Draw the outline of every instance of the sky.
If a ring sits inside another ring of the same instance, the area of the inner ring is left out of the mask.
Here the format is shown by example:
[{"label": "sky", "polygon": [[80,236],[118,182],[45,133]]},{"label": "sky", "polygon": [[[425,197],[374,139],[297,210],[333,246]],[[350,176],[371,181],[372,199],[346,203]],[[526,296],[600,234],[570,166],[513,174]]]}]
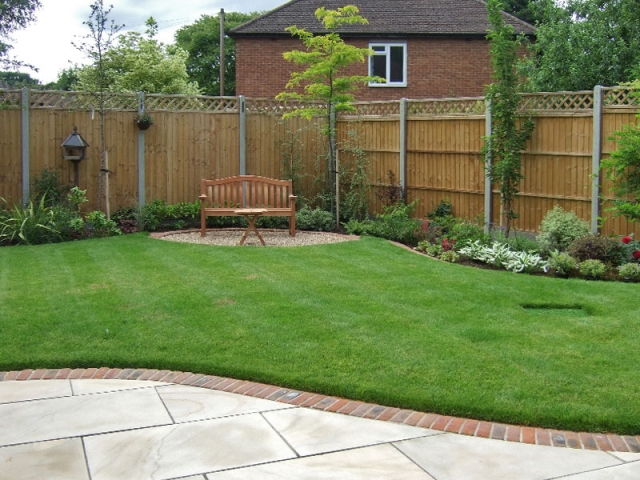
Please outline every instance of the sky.
[{"label": "sky", "polygon": [[[14,32],[9,43],[13,45],[12,55],[19,60],[37,67],[38,73],[24,68],[20,70],[45,83],[56,81],[60,72],[64,69],[74,65],[87,63],[87,58],[73,46],[72,42],[81,43],[81,37],[89,33],[89,28],[82,23],[88,19],[91,12],[90,6],[95,0],[41,0],[42,7],[36,11],[36,21],[31,23],[27,28]],[[174,43],[174,33],[182,26],[192,24],[203,15],[218,15],[221,8],[226,12],[247,12],[270,10],[287,2],[286,0],[104,0],[105,9],[113,5],[109,18],[117,24],[126,25],[119,33],[130,31],[145,32],[145,21],[152,15],[159,25],[158,40],[165,43]]]}]

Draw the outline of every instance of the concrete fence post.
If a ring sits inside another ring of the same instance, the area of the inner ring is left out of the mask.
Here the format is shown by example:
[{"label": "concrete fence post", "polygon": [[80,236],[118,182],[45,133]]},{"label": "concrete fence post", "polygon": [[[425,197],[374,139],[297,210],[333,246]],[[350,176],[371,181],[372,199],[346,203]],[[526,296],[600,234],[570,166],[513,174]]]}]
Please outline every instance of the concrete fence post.
[{"label": "concrete fence post", "polygon": [[29,109],[30,105],[29,96],[29,90],[27,87],[23,87],[21,93],[21,140],[22,174],[22,202],[25,207],[28,204],[30,196],[30,146]]},{"label": "concrete fence post", "polygon": [[[145,131],[139,129],[138,132],[138,205],[140,208],[145,206],[146,202],[146,198],[145,194],[146,188],[145,177],[146,173],[145,156]],[[144,92],[138,92],[138,114],[142,114],[145,109],[145,96]]]},{"label": "concrete fence post", "polygon": [[485,162],[485,181],[484,204],[484,217],[485,225],[484,230],[486,234],[490,233],[492,216],[492,183],[490,174],[491,162],[492,162],[490,145],[492,132],[492,123],[491,102],[489,98],[485,102],[485,134],[487,149],[486,147]]},{"label": "concrete fence post", "polygon": [[239,98],[238,108],[239,112],[239,149],[240,161],[239,170],[240,175],[246,175],[246,106],[246,101],[245,97],[241,95],[237,98]]},{"label": "concrete fence post", "polygon": [[407,177],[406,179],[407,170],[407,100],[405,97],[400,100],[400,113],[399,152],[400,183],[404,192],[406,192],[407,186]]},{"label": "concrete fence post", "polygon": [[601,183],[600,166],[602,146],[602,86],[598,85],[594,87],[593,120],[593,138],[592,161],[592,184],[591,207],[591,230],[593,234],[598,233],[599,227],[600,203],[600,187]]}]

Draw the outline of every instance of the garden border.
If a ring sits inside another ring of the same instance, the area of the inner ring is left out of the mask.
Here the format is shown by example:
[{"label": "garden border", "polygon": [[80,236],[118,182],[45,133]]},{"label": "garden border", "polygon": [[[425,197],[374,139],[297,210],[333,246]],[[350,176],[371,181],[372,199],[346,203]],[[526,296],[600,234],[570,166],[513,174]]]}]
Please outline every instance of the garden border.
[{"label": "garden border", "polygon": [[0,381],[11,381],[83,379],[109,379],[154,381],[192,386],[270,400],[293,405],[357,417],[391,422],[463,435],[527,444],[589,450],[640,453],[640,436],[623,436],[612,434],[577,432],[513,425],[462,418],[390,407],[255,382],[217,376],[167,370],[101,367],[97,368],[27,369],[19,371],[0,371]]}]

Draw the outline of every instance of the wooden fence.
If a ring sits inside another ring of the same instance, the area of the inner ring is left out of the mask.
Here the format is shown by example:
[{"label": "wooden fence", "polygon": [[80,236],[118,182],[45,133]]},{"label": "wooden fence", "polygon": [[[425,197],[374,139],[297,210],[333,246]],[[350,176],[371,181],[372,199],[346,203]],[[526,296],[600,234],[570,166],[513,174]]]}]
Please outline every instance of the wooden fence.
[{"label": "wooden fence", "polygon": [[[197,199],[200,178],[218,178],[242,173],[281,177],[293,169],[298,178],[297,190],[308,194],[315,189],[314,179],[322,177],[326,165],[321,161],[324,145],[319,123],[296,119],[282,120],[282,114],[290,110],[291,105],[265,100],[230,97],[197,97],[117,94],[107,97],[108,112],[105,116],[111,210],[161,199],[171,203]],[[497,226],[500,222],[500,205],[496,187],[487,185],[481,153],[488,113],[483,98],[357,103],[355,113],[337,118],[338,144],[343,146],[351,130],[370,159],[370,181],[373,186],[386,182],[389,170],[406,187],[409,201],[418,200],[416,216],[423,217],[445,198],[451,199],[456,215],[469,218],[483,218]],[[637,226],[607,213],[611,185],[597,177],[597,163],[616,148],[610,137],[624,125],[634,122],[640,103],[628,90],[616,88],[597,89],[593,92],[566,92],[524,95],[522,109],[532,114],[537,127],[523,157],[524,176],[517,208],[520,217],[515,223],[517,230],[534,232],[547,211],[557,204],[589,221],[603,216],[602,234],[640,233]],[[62,143],[75,127],[90,144],[87,157],[79,163],[79,186],[87,191],[91,208],[95,208],[98,191],[100,130],[95,98],[86,93],[0,90],[0,194],[9,204],[27,202],[34,178],[45,169],[59,169],[65,182],[73,182],[73,163],[63,159]],[[133,120],[142,106],[152,115],[155,124],[148,131],[138,131]],[[349,163],[349,155],[343,151],[339,157],[342,164]],[[370,205],[379,211],[379,202],[372,193]]]}]

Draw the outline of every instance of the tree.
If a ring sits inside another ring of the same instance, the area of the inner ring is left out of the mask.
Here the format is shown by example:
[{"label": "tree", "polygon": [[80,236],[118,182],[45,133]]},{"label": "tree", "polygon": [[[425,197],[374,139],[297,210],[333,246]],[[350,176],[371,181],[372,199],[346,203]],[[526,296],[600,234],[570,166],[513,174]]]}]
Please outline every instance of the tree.
[{"label": "tree", "polygon": [[166,46],[154,38],[157,32],[157,25],[151,16],[147,21],[146,38],[138,32],[129,32],[118,37],[118,42],[103,52],[101,66],[98,62],[82,68],[77,72],[78,81],[77,86],[80,91],[96,91],[101,80],[104,90],[112,92],[137,92],[197,95],[200,91],[197,84],[189,80],[186,68],[187,52],[177,46]]},{"label": "tree", "polygon": [[303,102],[304,106],[284,115],[284,118],[299,116],[310,120],[316,116],[325,117],[324,133],[328,140],[328,172],[331,189],[331,207],[333,211],[333,200],[335,192],[336,149],[335,140],[335,124],[332,120],[332,112],[353,111],[354,91],[361,84],[365,84],[371,81],[383,81],[375,77],[348,74],[344,71],[355,62],[364,63],[371,53],[369,49],[346,44],[335,30],[343,25],[368,24],[367,20],[359,14],[359,9],[351,4],[336,10],[327,10],[323,7],[316,10],[315,15],[329,33],[322,35],[316,35],[296,26],[290,26],[286,30],[303,41],[306,51],[295,50],[282,54],[285,59],[298,65],[306,66],[305,70],[292,72],[291,77],[286,86],[288,91],[278,94],[276,98],[280,100],[293,100]]},{"label": "tree", "polygon": [[[205,95],[220,96],[220,16],[203,15],[194,24],[186,26],[178,30],[175,36],[176,44],[188,53],[188,57],[186,61],[187,72],[190,80],[197,83]],[[224,44],[224,60],[225,96],[235,96],[235,40],[225,35]],[[248,13],[228,12],[225,16],[225,24],[224,28],[225,34],[232,29],[260,15],[259,12]]]},{"label": "tree", "polygon": [[507,12],[524,21],[533,25],[537,23],[541,20],[540,15],[540,10],[538,6],[542,0],[504,0],[504,4],[503,8],[505,12]]},{"label": "tree", "polygon": [[508,238],[513,221],[518,216],[515,210],[515,201],[523,175],[521,167],[521,153],[533,131],[534,125],[531,119],[519,120],[518,109],[521,99],[520,93],[522,89],[516,69],[520,44],[515,37],[513,27],[503,22],[501,9],[502,5],[499,0],[487,0],[487,7],[491,27],[487,36],[490,43],[490,52],[493,83],[487,87],[486,97],[491,104],[492,130],[491,136],[485,139],[484,154],[492,161],[486,165],[487,173],[494,183],[500,183],[500,195],[506,235]]},{"label": "tree", "polygon": [[103,188],[105,177],[109,172],[107,165],[107,157],[105,127],[105,114],[107,113],[105,71],[105,52],[111,47],[114,37],[123,26],[116,25],[113,20],[108,20],[112,7],[105,10],[103,0],[96,0],[91,6],[91,12],[88,20],[82,23],[89,28],[90,33],[84,36],[85,41],[79,44],[73,44],[93,61],[96,71],[94,88],[90,91],[97,96],[100,125],[100,166],[98,179],[97,208],[101,210],[103,194],[106,200],[106,207],[107,217],[109,217],[108,188],[103,192]]},{"label": "tree", "polygon": [[40,82],[36,79],[32,78],[29,74],[25,73],[17,72],[9,72],[0,72],[0,88],[12,88],[33,87],[37,87]]},{"label": "tree", "polygon": [[69,91],[76,90],[79,79],[78,78],[78,73],[81,68],[76,65],[63,70],[59,73],[58,78],[55,82],[51,82],[42,86],[42,89],[49,90],[58,90]]},{"label": "tree", "polygon": [[11,59],[8,52],[12,49],[12,45],[8,41],[8,36],[13,32],[27,26],[27,24],[34,20],[34,13],[37,8],[41,7],[41,0],[2,0],[0,3],[0,66],[14,69],[21,66],[25,66],[24,63]]},{"label": "tree", "polygon": [[637,0],[568,0],[565,6],[558,5],[552,0],[541,0],[540,6],[542,22],[538,26],[536,42],[530,47],[532,55],[521,65],[521,71],[529,77],[531,84],[530,88],[535,91],[590,90],[596,85],[612,86],[633,80],[632,71],[640,65],[640,4]]}]

